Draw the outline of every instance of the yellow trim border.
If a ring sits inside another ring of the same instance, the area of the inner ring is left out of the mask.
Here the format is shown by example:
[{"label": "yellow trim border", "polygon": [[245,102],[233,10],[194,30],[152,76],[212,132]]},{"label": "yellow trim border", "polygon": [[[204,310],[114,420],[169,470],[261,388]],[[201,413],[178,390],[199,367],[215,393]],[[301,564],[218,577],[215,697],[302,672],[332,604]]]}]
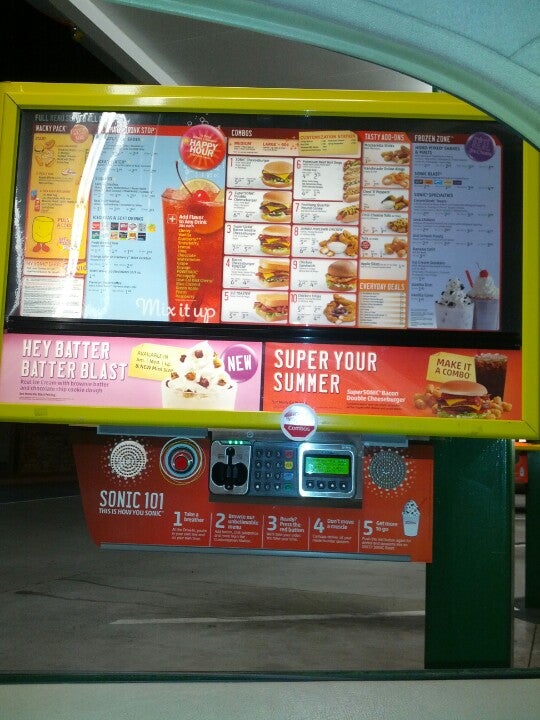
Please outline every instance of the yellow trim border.
[{"label": "yellow trim border", "polygon": [[[0,219],[0,312],[4,314],[11,229],[14,211],[14,187],[20,114],[23,110],[124,111],[138,112],[263,113],[287,115],[318,115],[487,121],[493,118],[466,103],[444,93],[420,93],[384,91],[322,90],[206,87],[173,87],[129,85],[94,85],[10,82],[0,84]],[[471,420],[351,415],[320,415],[318,429],[326,431],[479,438],[536,439],[540,437],[540,272],[540,153],[524,141],[523,199],[522,418],[518,421]],[[0,403],[0,421],[67,424],[92,426],[101,425],[227,428],[280,429],[280,414],[265,412],[205,412],[179,413],[171,410],[133,409]]]}]

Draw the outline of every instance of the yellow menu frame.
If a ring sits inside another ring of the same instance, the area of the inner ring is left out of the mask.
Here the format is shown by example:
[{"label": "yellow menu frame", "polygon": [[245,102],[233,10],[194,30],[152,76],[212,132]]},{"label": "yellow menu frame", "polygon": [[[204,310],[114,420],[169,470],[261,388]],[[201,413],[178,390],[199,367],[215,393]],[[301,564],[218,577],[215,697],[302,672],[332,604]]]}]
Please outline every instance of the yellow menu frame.
[{"label": "yellow menu frame", "polygon": [[[120,111],[157,112],[161,111],[211,113],[228,112],[252,114],[313,115],[484,121],[492,118],[464,102],[444,93],[208,87],[173,87],[130,85],[98,85],[6,82],[0,84],[0,290],[0,313],[4,314],[15,186],[18,134],[21,111],[25,110]],[[540,153],[524,140],[523,145],[523,177],[515,179],[523,184],[522,371],[522,411],[520,420],[476,420],[447,418],[346,415],[318,415],[318,430],[326,432],[353,432],[427,436],[536,439],[540,437],[540,248],[538,229],[540,224]],[[281,417],[279,413],[257,412],[198,411],[183,414],[173,410],[0,403],[0,421],[86,425],[113,425],[131,427],[157,427],[279,429]]]}]

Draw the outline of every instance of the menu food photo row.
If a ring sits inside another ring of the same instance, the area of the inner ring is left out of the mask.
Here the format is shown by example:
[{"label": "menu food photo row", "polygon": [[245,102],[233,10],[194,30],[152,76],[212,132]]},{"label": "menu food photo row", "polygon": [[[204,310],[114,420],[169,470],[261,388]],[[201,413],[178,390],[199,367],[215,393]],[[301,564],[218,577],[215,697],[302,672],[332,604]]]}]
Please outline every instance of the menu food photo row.
[{"label": "menu food photo row", "polygon": [[204,119],[168,125],[148,114],[42,112],[25,115],[25,132],[32,148],[21,154],[17,172],[17,201],[25,209],[24,218],[13,227],[12,266],[18,274],[7,312],[31,317],[253,325],[273,324],[338,328],[500,330],[502,142],[488,133],[454,134],[352,129],[309,130],[213,124]]}]

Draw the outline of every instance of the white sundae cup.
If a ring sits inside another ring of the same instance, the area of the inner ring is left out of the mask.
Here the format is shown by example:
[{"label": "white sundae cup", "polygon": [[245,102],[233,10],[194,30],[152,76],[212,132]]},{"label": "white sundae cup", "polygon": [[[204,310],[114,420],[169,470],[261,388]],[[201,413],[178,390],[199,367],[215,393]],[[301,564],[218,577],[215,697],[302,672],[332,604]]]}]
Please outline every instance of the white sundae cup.
[{"label": "white sundae cup", "polygon": [[405,536],[412,537],[417,536],[419,527],[420,512],[416,503],[412,499],[405,504],[402,512],[403,530]]},{"label": "white sundae cup", "polygon": [[435,312],[436,328],[447,329],[470,330],[473,326],[474,304],[470,297],[466,294],[464,284],[457,278],[452,278],[447,283],[439,298],[435,302]]},{"label": "white sundae cup", "polygon": [[227,386],[222,388],[216,386],[212,388],[205,389],[201,388],[200,391],[193,391],[181,386],[175,385],[175,380],[167,379],[162,382],[162,408],[188,410],[234,410],[236,401],[237,387],[236,383]]},{"label": "white sundae cup", "polygon": [[188,410],[234,410],[237,390],[237,384],[224,369],[223,363],[207,341],[202,341],[188,350],[179,350],[177,359],[170,376],[162,381],[161,385],[162,397],[162,406],[166,408]]},{"label": "white sundae cup", "polygon": [[435,302],[435,309],[436,327],[442,329],[460,329],[469,330],[473,328],[474,308],[474,304],[471,302],[467,304],[451,305]]}]

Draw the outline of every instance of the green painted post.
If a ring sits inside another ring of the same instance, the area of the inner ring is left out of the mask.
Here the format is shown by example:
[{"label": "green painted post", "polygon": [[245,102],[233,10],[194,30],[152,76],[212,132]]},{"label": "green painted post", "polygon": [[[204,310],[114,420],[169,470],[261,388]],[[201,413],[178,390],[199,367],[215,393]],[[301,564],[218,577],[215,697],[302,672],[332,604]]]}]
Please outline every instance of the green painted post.
[{"label": "green painted post", "polygon": [[435,438],[434,443],[434,483],[433,562],[426,567],[425,669],[488,668],[511,668],[513,659],[514,531],[514,450],[512,441],[452,438]]},{"label": "green painted post", "polygon": [[540,611],[540,451],[532,451],[527,453],[528,471],[528,479],[526,491],[525,562],[525,610],[530,609]]}]

